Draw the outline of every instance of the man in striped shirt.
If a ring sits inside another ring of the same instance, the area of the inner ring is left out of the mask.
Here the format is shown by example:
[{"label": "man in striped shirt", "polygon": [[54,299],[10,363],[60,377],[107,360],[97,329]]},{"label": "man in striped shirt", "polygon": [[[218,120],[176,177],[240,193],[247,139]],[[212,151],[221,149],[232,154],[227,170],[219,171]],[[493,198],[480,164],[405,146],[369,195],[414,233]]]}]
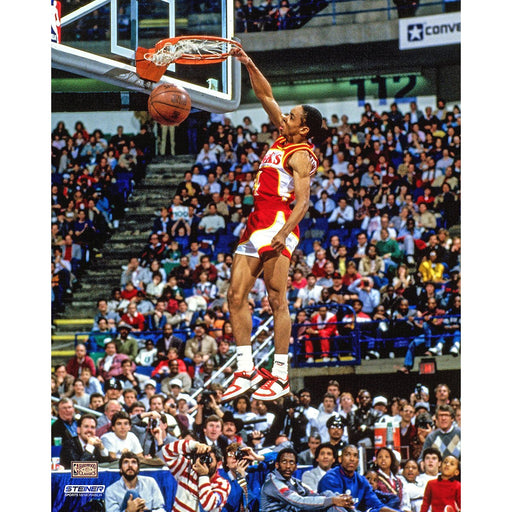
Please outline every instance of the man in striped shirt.
[{"label": "man in striped shirt", "polygon": [[[163,458],[177,482],[177,489],[172,512],[195,512],[200,510],[207,512],[218,512],[225,506],[230,490],[230,483],[219,475],[217,471],[221,466],[223,461],[223,456],[220,449],[189,439],[183,439],[165,445],[162,449]],[[209,455],[209,460],[204,460],[203,455]]]}]

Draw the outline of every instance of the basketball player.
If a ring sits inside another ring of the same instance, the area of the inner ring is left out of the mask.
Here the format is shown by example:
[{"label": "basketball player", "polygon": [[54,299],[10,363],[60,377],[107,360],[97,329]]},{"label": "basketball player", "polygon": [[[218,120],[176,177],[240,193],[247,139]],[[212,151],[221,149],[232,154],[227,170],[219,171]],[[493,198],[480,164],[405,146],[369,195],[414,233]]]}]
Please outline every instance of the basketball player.
[{"label": "basketball player", "polygon": [[[247,67],[253,89],[273,125],[279,128],[280,135],[262,159],[253,189],[254,208],[248,219],[246,229],[235,252],[228,298],[229,311],[237,349],[237,371],[232,382],[223,394],[223,402],[256,388],[253,397],[260,400],[274,400],[290,393],[288,373],[288,350],[291,331],[291,323],[286,296],[286,287],[291,255],[299,241],[299,223],[309,209],[310,179],[317,172],[318,162],[310,139],[320,134],[322,115],[317,109],[308,105],[297,105],[284,115],[273,96],[270,84],[253,62],[241,48],[232,49],[231,54]],[[248,294],[262,271],[274,319],[274,333],[275,351],[272,371],[254,369],[251,342],[252,320],[248,305]],[[291,210],[290,205],[295,199],[295,207]]]}]

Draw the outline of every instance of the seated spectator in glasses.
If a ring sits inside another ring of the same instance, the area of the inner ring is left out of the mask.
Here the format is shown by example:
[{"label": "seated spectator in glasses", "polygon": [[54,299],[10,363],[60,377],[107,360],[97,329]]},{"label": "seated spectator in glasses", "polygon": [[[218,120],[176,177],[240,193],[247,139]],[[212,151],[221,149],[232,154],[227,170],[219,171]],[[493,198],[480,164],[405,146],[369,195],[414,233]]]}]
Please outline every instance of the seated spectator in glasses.
[{"label": "seated spectator in glasses", "polygon": [[321,495],[314,492],[300,481],[292,476],[297,467],[297,453],[291,448],[283,448],[278,453],[274,471],[268,474],[262,487],[260,499],[261,509],[266,511],[281,510],[288,512],[300,510],[311,510],[334,511],[343,505],[347,506],[353,502],[349,497],[336,495],[332,492]]},{"label": "seated spectator in glasses", "polygon": [[[455,422],[455,414],[454,409],[449,405],[443,404],[438,406],[435,413],[436,425],[436,429],[429,434],[426,438],[423,447],[423,451],[432,446],[438,448],[443,458],[450,454],[459,459],[461,452],[461,431]],[[420,460],[423,458],[423,453],[422,454]]]},{"label": "seated spectator in glasses", "polygon": [[64,397],[57,403],[57,420],[54,421],[51,426],[52,444],[56,445],[55,439],[60,438],[62,442],[63,442],[77,435],[77,421],[75,418],[75,409],[73,401],[68,397]]}]

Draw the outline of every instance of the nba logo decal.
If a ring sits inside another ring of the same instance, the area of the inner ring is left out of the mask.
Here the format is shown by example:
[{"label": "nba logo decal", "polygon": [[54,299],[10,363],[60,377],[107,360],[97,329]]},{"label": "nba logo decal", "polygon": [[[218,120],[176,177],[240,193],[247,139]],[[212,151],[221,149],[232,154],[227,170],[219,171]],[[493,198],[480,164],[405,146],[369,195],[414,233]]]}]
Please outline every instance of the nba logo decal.
[{"label": "nba logo decal", "polygon": [[51,0],[51,42],[60,43],[61,39],[61,2],[57,0]]},{"label": "nba logo decal", "polygon": [[71,461],[71,478],[98,478],[98,462],[96,461],[82,462],[84,461]]}]

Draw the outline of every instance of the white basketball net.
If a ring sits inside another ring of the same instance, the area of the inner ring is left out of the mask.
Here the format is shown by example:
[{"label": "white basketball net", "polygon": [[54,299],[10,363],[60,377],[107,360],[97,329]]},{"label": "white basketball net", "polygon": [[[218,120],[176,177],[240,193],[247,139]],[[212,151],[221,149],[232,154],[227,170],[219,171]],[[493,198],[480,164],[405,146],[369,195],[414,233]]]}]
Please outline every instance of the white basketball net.
[{"label": "white basketball net", "polygon": [[195,39],[185,39],[177,41],[175,44],[165,42],[164,46],[154,53],[145,53],[144,58],[159,66],[168,65],[178,59],[183,58],[190,60],[202,60],[217,59],[228,53],[234,45],[226,41]]}]

